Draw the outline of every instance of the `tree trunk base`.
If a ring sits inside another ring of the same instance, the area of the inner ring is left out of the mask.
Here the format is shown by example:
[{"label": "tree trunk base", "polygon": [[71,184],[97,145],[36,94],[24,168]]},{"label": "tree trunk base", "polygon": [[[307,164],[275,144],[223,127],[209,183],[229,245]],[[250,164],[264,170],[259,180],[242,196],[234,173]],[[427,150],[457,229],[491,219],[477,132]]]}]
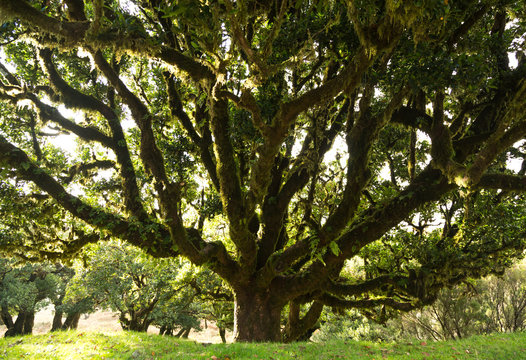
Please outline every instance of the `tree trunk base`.
[{"label": "tree trunk base", "polygon": [[281,342],[281,337],[280,323],[282,306],[274,301],[267,292],[262,294],[249,289],[241,292],[236,292],[235,301],[234,326],[234,338],[236,342]]}]

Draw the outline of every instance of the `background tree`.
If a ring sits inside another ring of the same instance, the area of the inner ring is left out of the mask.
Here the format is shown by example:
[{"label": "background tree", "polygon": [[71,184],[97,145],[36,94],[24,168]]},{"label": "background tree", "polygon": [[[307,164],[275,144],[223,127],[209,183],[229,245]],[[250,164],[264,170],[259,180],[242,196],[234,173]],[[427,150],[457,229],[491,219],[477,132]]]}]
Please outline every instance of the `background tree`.
[{"label": "background tree", "polygon": [[220,278],[209,270],[205,268],[198,272],[191,271],[186,278],[186,282],[190,285],[194,292],[194,301],[200,304],[200,308],[199,317],[205,320],[205,326],[207,321],[211,321],[217,326],[222,342],[226,344],[226,330],[233,330],[234,321],[233,317],[234,311],[234,298],[232,293]]},{"label": "background tree", "polygon": [[521,331],[526,325],[526,294],[523,281],[526,274],[523,263],[507,270],[503,276],[493,276],[441,291],[436,302],[422,310],[411,312],[403,316],[399,325],[405,335],[421,338],[432,338],[438,340],[459,338],[479,334],[489,334],[495,332],[508,332]]},{"label": "background tree", "polygon": [[51,331],[74,329],[77,328],[81,315],[90,313],[95,310],[95,305],[89,297],[82,298],[75,301],[70,300],[65,302],[68,289],[71,281],[75,274],[75,270],[72,268],[62,266],[56,273],[59,279],[56,292],[50,296],[50,300],[54,307],[54,314],[52,324]]},{"label": "background tree", "polygon": [[93,311],[98,308],[107,308],[119,313],[119,322],[124,330],[141,331],[147,331],[151,324],[158,325],[168,331],[180,327],[189,332],[193,328],[199,329],[199,322],[197,318],[197,311],[193,309],[194,292],[189,284],[179,279],[179,273],[182,269],[183,265],[180,260],[160,259],[153,259],[140,250],[131,246],[117,243],[101,244],[91,246],[84,254],[86,263],[86,267],[77,273],[68,286],[63,306],[71,312],[82,313],[88,310]]},{"label": "background tree", "polygon": [[[503,270],[524,250],[524,167],[510,167],[511,160],[524,164],[526,65],[524,58],[525,1],[284,1],[165,1],[1,0],[2,49],[6,59],[1,67],[0,165],[2,178],[24,196],[48,199],[57,217],[63,217],[71,230],[49,250],[38,237],[28,246],[64,256],[101,237],[118,237],[158,257],[184,256],[197,265],[204,265],[226,280],[235,295],[234,330],[236,341],[293,341],[316,324],[324,306],[359,309],[370,318],[380,320],[433,302],[442,287]],[[56,150],[46,133],[69,132],[79,140],[75,152]],[[350,259],[362,259],[364,272],[351,277],[347,265]],[[225,234],[207,227],[207,223],[222,223]],[[283,309],[288,309],[287,324],[281,322]],[[518,64],[510,63],[508,55],[515,53]],[[505,213],[506,223],[497,221]]]},{"label": "background tree", "polygon": [[524,262],[507,270],[503,276],[497,276],[493,275],[479,280],[470,280],[450,288],[445,288],[441,290],[433,304],[409,312],[396,319],[392,319],[381,325],[375,323],[355,310],[348,310],[344,313],[331,311],[325,311],[321,318],[320,331],[315,334],[313,340],[318,341],[324,341],[337,338],[371,341],[396,341],[420,339],[431,339],[436,341],[457,339],[482,334],[489,334],[497,332],[509,332],[522,331],[526,325],[526,294],[524,284],[525,271]]},{"label": "background tree", "polygon": [[523,265],[512,268],[504,274],[503,278],[497,277],[493,277],[481,283],[478,290],[483,302],[489,305],[486,311],[487,318],[485,332],[489,333],[497,331],[500,332],[509,332],[524,331],[526,328],[526,267]]},{"label": "background tree", "polygon": [[[3,323],[7,328],[4,337],[31,334],[33,329],[35,313],[40,309],[47,305],[46,300],[55,296],[59,280],[54,273],[55,268],[50,265],[30,264],[18,265],[15,261],[3,258],[0,258],[0,301],[1,315]],[[16,314],[16,320],[13,320],[13,314]]]}]

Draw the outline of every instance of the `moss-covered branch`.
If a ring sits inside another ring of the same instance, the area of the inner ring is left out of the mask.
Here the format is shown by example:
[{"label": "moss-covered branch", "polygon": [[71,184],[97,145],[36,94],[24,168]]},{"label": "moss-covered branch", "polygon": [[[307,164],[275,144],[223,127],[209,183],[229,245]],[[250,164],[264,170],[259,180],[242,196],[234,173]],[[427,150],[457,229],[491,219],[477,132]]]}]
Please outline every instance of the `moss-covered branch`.
[{"label": "moss-covered branch", "polygon": [[30,100],[35,106],[40,119],[45,123],[50,121],[55,123],[65,130],[69,131],[86,141],[94,141],[100,143],[106,147],[111,149],[115,147],[115,144],[112,138],[105,134],[95,127],[85,127],[77,124],[61,115],[59,111],[55,108],[42,102],[37,96],[31,93],[23,92],[13,95],[8,94],[5,92],[0,92],[0,99],[7,100],[15,104],[22,100]]},{"label": "moss-covered branch", "polygon": [[215,163],[212,157],[209,146],[210,145],[206,138],[199,135],[195,129],[190,118],[184,109],[181,99],[175,85],[174,76],[168,72],[164,72],[163,74],[167,88],[170,110],[173,117],[178,119],[183,126],[192,141],[199,149],[201,159],[207,170],[213,184],[218,192],[220,187]]},{"label": "moss-covered branch", "polygon": [[111,47],[126,52],[137,54],[154,59],[158,59],[168,64],[176,67],[187,73],[196,80],[209,79],[215,79],[214,72],[208,67],[172,48],[156,44],[155,39],[138,38],[132,35],[116,36],[116,34],[90,34],[90,21],[80,21],[64,22],[45,15],[31,5],[25,0],[3,0],[0,5],[4,18],[21,20],[25,24],[36,27],[44,33],[52,34],[64,40],[61,46],[77,47],[82,46],[96,48]]},{"label": "moss-covered branch", "polygon": [[381,306],[387,306],[393,309],[404,311],[410,311],[415,309],[419,307],[419,305],[409,302],[405,302],[390,298],[367,299],[357,300],[347,300],[332,296],[328,295],[324,295],[316,300],[324,305],[333,307],[337,308],[352,309],[352,308],[359,309],[372,309]]},{"label": "moss-covered branch", "polygon": [[121,125],[118,116],[112,108],[101,101],[91,96],[86,95],[70,86],[60,75],[57,71],[52,61],[52,52],[48,49],[41,49],[40,54],[45,70],[49,77],[50,82],[54,88],[61,96],[62,100],[66,106],[84,110],[96,111],[105,117],[112,132],[113,144],[111,147],[117,156],[117,160],[120,166],[120,172],[123,179],[123,186],[126,208],[139,219],[147,218],[147,216],[143,206],[140,201],[140,195],[138,187],[134,167],[130,155],[127,142]]},{"label": "moss-covered branch", "polygon": [[91,206],[79,198],[68,193],[62,185],[45,171],[33,163],[23,151],[10,143],[5,138],[0,136],[0,163],[4,169],[14,169],[20,178],[34,183],[41,189],[46,192],[62,207],[76,217],[97,228],[106,231],[112,235],[126,240],[133,244],[144,248],[154,256],[172,256],[177,254],[170,246],[169,233],[158,224],[150,223],[151,230],[147,230],[146,224],[136,224],[128,221],[122,217],[105,211],[103,209]]},{"label": "moss-covered branch", "polygon": [[526,192],[526,176],[521,176],[502,174],[486,174],[481,177],[479,182],[476,184],[475,188],[490,189],[499,189],[505,191]]},{"label": "moss-covered branch", "polygon": [[229,220],[230,229],[230,235],[232,240],[240,252],[242,261],[248,270],[255,266],[256,254],[256,247],[255,236],[248,229],[248,219],[251,217],[246,208],[244,197],[241,187],[238,168],[235,161],[234,152],[230,138],[230,129],[227,102],[222,100],[212,102],[211,107],[211,127],[212,133],[215,139],[214,148],[216,157],[217,171],[220,187],[220,191],[223,207]]}]

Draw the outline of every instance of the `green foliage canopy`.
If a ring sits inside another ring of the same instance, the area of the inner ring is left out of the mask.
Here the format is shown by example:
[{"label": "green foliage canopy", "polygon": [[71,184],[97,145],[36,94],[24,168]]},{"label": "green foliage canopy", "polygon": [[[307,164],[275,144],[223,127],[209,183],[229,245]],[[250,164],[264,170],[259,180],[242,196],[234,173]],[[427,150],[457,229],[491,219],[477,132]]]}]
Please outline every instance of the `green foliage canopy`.
[{"label": "green foliage canopy", "polygon": [[[378,320],[433,302],[442,287],[505,269],[524,249],[525,134],[526,64],[524,60],[525,2],[504,0],[344,1],[165,1],[4,0],[0,2],[2,58],[0,92],[0,175],[5,188],[18,194],[12,201],[37,201],[48,203],[60,229],[52,242],[38,237],[13,239],[12,250],[28,248],[47,256],[71,256],[83,246],[105,237],[118,237],[158,257],[184,256],[197,265],[205,265],[229,283],[235,295],[235,332],[237,341],[294,340],[316,323],[324,306],[358,308]],[[64,151],[48,136],[67,132],[79,139],[75,151]],[[347,271],[351,259],[363,265],[360,272]],[[287,305],[288,314],[282,335],[281,312]],[[38,227],[40,216],[27,222]]]}]

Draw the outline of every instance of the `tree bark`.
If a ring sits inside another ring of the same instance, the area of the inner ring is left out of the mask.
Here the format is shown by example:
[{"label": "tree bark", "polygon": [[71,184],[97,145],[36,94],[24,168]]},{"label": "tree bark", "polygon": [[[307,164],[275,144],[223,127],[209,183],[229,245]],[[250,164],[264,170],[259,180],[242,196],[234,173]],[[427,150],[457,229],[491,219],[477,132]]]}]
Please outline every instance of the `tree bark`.
[{"label": "tree bark", "polygon": [[164,325],[160,327],[159,335],[172,336],[173,336],[173,331],[174,329],[170,326],[166,326]]},{"label": "tree bark", "polygon": [[319,328],[318,322],[324,306],[319,302],[314,302],[304,316],[300,318],[301,305],[291,300],[289,307],[289,318],[283,332],[283,342],[304,341],[308,341],[316,329]]},{"label": "tree bark", "polygon": [[23,330],[23,334],[26,335],[31,335],[34,324],[35,313],[34,310],[33,311],[27,312],[24,321]]},{"label": "tree bark", "polygon": [[59,310],[58,311],[55,307],[55,313],[53,318],[51,332],[61,330],[62,328],[62,321],[63,311]]},{"label": "tree bark", "polygon": [[236,291],[235,296],[234,329],[234,337],[236,342],[281,342],[280,322],[281,312],[284,305],[279,302],[267,291],[259,291],[253,287],[247,287],[243,289]]},{"label": "tree bark", "polygon": [[2,306],[1,311],[1,317],[4,324],[7,328],[9,328],[13,327],[13,321],[12,317],[7,308],[8,307]]},{"label": "tree bark", "polygon": [[130,314],[131,320],[127,319],[124,314],[121,314],[120,321],[123,330],[133,331],[140,332],[147,332],[149,326],[151,322],[151,321],[146,318],[140,319],[135,313],[130,311]]},{"label": "tree bark", "polygon": [[189,335],[189,334],[191,331],[191,327],[187,327],[189,328],[185,328],[183,333],[181,337],[184,339],[187,339]]},{"label": "tree bark", "polygon": [[69,329],[75,329],[78,327],[78,323],[81,315],[81,313],[77,312],[73,313],[71,313],[67,315],[66,320],[65,319],[63,326],[62,324],[62,329],[66,330]]},{"label": "tree bark", "polygon": [[35,317],[34,311],[20,311],[15,322],[8,329],[4,335],[4,337],[8,337],[22,335],[31,334],[34,322],[34,315]]},{"label": "tree bark", "polygon": [[219,327],[219,334],[221,338],[222,342],[222,343],[226,343],[226,329],[222,327]]}]

